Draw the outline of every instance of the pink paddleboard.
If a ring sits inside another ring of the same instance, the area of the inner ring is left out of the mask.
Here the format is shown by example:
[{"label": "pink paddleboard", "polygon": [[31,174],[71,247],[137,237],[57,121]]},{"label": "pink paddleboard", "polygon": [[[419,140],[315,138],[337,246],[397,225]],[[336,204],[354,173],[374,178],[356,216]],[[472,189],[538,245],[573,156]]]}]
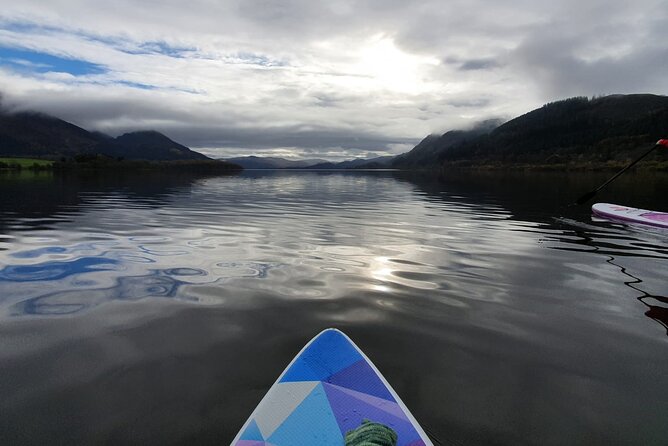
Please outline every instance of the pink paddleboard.
[{"label": "pink paddleboard", "polygon": [[592,210],[594,214],[600,217],[631,223],[635,223],[654,226],[668,229],[668,213],[634,208],[614,204],[602,203],[597,203],[592,206]]}]

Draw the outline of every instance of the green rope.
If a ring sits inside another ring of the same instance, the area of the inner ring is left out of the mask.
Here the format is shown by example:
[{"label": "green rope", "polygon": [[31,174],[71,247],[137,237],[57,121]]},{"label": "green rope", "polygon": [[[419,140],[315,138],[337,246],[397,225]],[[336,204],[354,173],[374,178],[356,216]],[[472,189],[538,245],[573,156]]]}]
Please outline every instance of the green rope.
[{"label": "green rope", "polygon": [[394,430],[382,424],[372,422],[369,420],[364,420],[361,426],[346,433],[345,440],[345,446],[396,446],[397,442],[397,435]]}]

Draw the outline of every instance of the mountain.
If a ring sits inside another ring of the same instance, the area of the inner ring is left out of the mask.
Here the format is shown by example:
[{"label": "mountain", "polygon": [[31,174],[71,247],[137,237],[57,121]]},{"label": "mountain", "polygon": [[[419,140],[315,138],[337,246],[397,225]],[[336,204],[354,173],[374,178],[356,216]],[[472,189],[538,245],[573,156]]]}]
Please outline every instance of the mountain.
[{"label": "mountain", "polygon": [[[550,103],[488,131],[477,135],[460,131],[453,131],[440,136],[428,136],[410,152],[397,158],[394,166],[402,168],[431,168],[444,166],[517,165],[604,165],[608,163],[621,163],[636,157],[639,151],[668,134],[668,97],[648,94],[616,95],[595,98],[577,97]],[[649,160],[666,160],[666,155],[657,150]]]},{"label": "mountain", "polygon": [[395,156],[383,156],[369,159],[358,158],[352,160],[348,160],[341,162],[326,162],[308,166],[309,169],[376,169],[389,167],[392,162],[395,158]]},{"label": "mountain", "polygon": [[246,156],[240,157],[226,159],[226,161],[239,165],[247,169],[283,169],[302,168],[327,161],[320,159],[298,160],[289,160],[277,157],[267,157]]},{"label": "mountain", "polygon": [[77,126],[56,118],[47,115],[36,113],[23,112],[21,113],[0,113],[0,156],[35,157],[47,157],[72,156],[76,154],[93,154],[104,139],[100,134],[93,134]]},{"label": "mountain", "polygon": [[340,162],[332,162],[320,159],[311,159],[294,161],[276,157],[268,157],[247,156],[227,159],[226,161],[240,165],[246,169],[348,169],[379,168],[388,167],[394,156],[386,156],[368,159],[359,158]]},{"label": "mountain", "polygon": [[422,140],[418,145],[408,152],[397,156],[390,165],[394,168],[409,169],[417,168],[436,167],[441,165],[441,156],[444,151],[453,146],[465,143],[488,133],[502,123],[498,120],[488,120],[479,124],[470,130],[455,130],[447,132],[442,135],[429,135]]},{"label": "mountain", "polygon": [[69,158],[82,155],[93,156],[100,154],[115,158],[134,160],[165,161],[188,160],[206,160],[210,158],[173,141],[164,135],[154,131],[147,131],[127,133],[116,138],[97,132],[91,132],[60,119],[43,114],[31,112],[22,112],[18,113],[0,112],[0,156],[11,157],[35,157],[57,159],[62,157]]},{"label": "mountain", "polygon": [[114,139],[108,140],[101,146],[101,150],[104,154],[115,157],[120,157],[135,160],[139,159],[148,160],[205,160],[210,158],[175,142],[161,133],[154,131],[139,131],[124,134]]},{"label": "mountain", "polygon": [[472,162],[529,163],[602,162],[633,158],[636,151],[654,142],[668,133],[668,97],[653,95],[615,95],[591,99],[578,97],[548,104],[499,126],[487,135],[452,147],[442,152],[441,157],[443,162],[465,161]]}]

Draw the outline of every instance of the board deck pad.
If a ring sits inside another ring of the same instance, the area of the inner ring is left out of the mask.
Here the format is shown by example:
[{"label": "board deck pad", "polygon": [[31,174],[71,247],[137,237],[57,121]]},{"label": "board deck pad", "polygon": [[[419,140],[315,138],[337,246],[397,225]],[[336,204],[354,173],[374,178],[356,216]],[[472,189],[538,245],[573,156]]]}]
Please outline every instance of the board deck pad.
[{"label": "board deck pad", "polygon": [[426,446],[432,443],[394,391],[373,364],[349,338],[339,330],[327,329],[312,339],[293,360],[267,393],[232,443],[232,446],[315,446],[343,446],[345,434],[349,431],[358,428],[365,419],[388,426],[398,434],[397,446]]},{"label": "board deck pad", "polygon": [[597,203],[592,206],[592,210],[595,215],[606,218],[632,223],[636,223],[648,225],[656,227],[668,228],[668,213],[654,211],[641,209],[606,203]]}]

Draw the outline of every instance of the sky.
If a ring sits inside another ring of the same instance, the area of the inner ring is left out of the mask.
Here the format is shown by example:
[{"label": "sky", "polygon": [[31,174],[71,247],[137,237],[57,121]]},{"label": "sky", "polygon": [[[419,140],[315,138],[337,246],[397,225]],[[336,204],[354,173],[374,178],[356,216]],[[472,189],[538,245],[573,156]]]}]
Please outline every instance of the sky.
[{"label": "sky", "polygon": [[364,1],[264,0],[117,0],[110,2],[79,0],[0,0],[0,90],[5,108],[43,111],[88,129],[116,135],[135,130],[154,129],[204,154],[222,158],[247,155],[340,159],[398,154],[409,150],[426,135],[471,127],[484,119],[510,119],[552,101],[570,97],[628,93],[668,94],[668,0],[556,0],[550,3],[525,0],[368,0]]}]

